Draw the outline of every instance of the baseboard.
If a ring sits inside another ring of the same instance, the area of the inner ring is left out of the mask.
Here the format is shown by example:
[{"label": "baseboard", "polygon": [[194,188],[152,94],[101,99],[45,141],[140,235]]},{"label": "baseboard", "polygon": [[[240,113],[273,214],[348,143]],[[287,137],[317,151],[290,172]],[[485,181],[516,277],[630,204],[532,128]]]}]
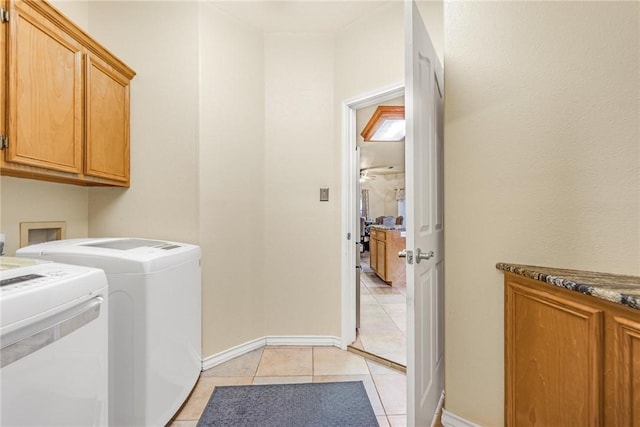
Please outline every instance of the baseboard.
[{"label": "baseboard", "polygon": [[257,339],[249,341],[221,352],[205,358],[202,361],[202,370],[206,370],[228,361],[234,358],[250,352],[266,345],[266,337],[262,337]]},{"label": "baseboard", "polygon": [[480,425],[474,423],[456,415],[450,412],[445,409],[443,409],[442,417],[441,422],[444,427],[480,427]]},{"label": "baseboard", "polygon": [[342,343],[341,339],[337,337],[327,336],[266,336],[266,345],[298,346],[331,346],[340,347]]},{"label": "baseboard", "polygon": [[242,355],[267,345],[294,346],[334,346],[340,348],[342,342],[340,338],[331,336],[267,336],[258,338],[205,358],[202,361],[202,370],[207,370]]}]

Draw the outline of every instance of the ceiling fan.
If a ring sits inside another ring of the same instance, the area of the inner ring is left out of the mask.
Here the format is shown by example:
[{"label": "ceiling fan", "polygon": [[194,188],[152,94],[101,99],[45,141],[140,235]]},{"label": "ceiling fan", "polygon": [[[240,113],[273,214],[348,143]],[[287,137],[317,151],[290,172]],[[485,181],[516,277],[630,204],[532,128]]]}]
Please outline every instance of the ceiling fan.
[{"label": "ceiling fan", "polygon": [[364,169],[363,168],[360,172],[360,182],[371,181],[376,179],[376,176],[374,175],[370,175],[368,170]]},{"label": "ceiling fan", "polygon": [[377,175],[392,173],[397,169],[396,167],[387,165],[381,166],[375,166],[367,167],[360,169],[360,181],[362,182],[371,180],[375,180]]}]

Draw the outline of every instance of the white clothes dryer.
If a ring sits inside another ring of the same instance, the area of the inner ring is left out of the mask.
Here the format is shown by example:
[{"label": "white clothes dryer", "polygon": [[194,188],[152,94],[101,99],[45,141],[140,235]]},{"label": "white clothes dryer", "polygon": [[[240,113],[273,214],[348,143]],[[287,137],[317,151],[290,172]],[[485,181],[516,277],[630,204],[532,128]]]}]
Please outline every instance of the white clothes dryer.
[{"label": "white clothes dryer", "polygon": [[201,371],[201,274],[199,245],[132,238],[91,238],[47,242],[20,249],[16,252],[16,256],[43,259],[99,268],[105,271],[109,285],[109,414],[110,424],[116,426],[159,426],[167,424],[184,402],[193,388]]}]

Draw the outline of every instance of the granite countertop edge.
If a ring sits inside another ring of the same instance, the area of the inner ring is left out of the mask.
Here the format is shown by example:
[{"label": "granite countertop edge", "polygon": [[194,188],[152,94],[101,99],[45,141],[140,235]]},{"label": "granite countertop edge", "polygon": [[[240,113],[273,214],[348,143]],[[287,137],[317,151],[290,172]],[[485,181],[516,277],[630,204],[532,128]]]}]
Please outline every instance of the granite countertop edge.
[{"label": "granite countertop edge", "polygon": [[499,270],[564,288],[635,309],[640,310],[640,277],[603,273],[555,268],[524,265],[499,262],[495,266]]}]

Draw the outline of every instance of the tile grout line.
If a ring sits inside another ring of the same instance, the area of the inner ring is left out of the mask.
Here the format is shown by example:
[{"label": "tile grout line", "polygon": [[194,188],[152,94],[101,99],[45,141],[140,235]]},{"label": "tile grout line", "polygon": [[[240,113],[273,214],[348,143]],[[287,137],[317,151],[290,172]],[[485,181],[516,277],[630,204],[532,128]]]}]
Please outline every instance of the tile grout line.
[{"label": "tile grout line", "polygon": [[382,397],[379,390],[370,367],[366,360],[366,358],[363,359],[365,359],[365,363],[369,372],[370,377],[376,391],[377,396],[384,411],[386,420],[387,419],[387,424],[391,425],[390,421],[388,418],[387,409],[382,399]]},{"label": "tile grout line", "polygon": [[253,375],[251,379],[251,384],[253,385],[260,365],[262,361],[262,359],[264,355],[264,351],[265,347],[263,346],[264,347],[260,348],[260,357],[257,364],[256,365]]}]

